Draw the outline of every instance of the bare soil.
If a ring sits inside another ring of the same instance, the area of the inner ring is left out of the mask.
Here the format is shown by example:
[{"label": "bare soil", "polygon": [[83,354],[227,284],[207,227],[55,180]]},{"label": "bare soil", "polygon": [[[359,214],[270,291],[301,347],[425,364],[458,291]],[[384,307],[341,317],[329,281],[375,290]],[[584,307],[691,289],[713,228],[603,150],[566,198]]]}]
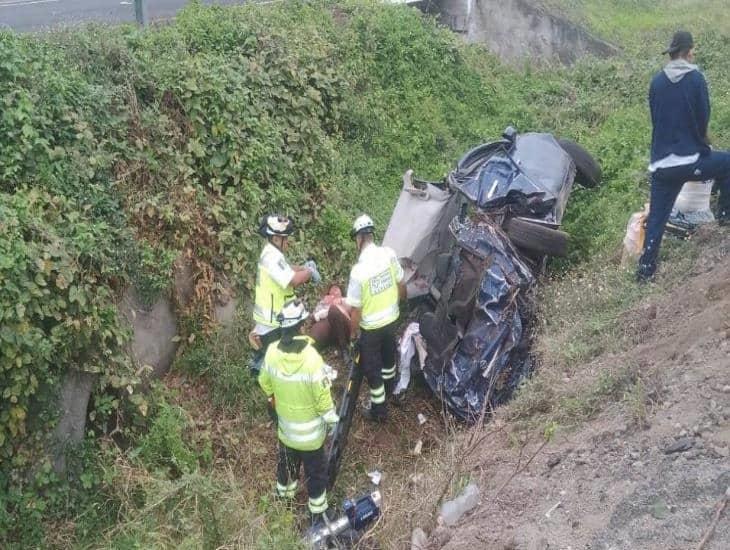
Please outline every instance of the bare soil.
[{"label": "bare soil", "polygon": [[[430,534],[430,547],[453,550],[466,548],[538,550],[553,549],[695,549],[713,518],[716,507],[730,484],[730,233],[713,228],[695,239],[703,251],[683,282],[666,295],[653,295],[623,316],[635,344],[618,353],[598,357],[580,371],[565,378],[564,384],[580,384],[597,380],[601,372],[623,366],[640,381],[640,396],[623,395],[581,426],[568,430],[559,430],[547,445],[539,435],[526,436],[509,426],[509,405],[498,411],[489,436],[468,463],[481,488],[481,505],[452,529],[439,528]],[[725,510],[706,549],[730,549],[730,510]],[[670,446],[686,448],[670,453]]]}]

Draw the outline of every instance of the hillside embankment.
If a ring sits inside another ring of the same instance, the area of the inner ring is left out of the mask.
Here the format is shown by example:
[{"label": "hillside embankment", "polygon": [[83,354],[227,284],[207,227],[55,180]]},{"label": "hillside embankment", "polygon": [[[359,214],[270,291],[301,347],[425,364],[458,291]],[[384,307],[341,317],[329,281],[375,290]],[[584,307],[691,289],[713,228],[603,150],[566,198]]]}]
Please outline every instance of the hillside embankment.
[{"label": "hillside embankment", "polygon": [[[648,294],[616,318],[624,332],[621,345],[592,359],[577,370],[546,366],[534,376],[544,380],[498,412],[482,444],[471,455],[468,468],[482,484],[482,500],[477,510],[449,532],[449,541],[442,546],[434,537],[432,548],[454,549],[473,547],[496,549],[695,549],[711,525],[716,510],[730,484],[730,254],[730,231],[707,226],[694,241],[695,259],[679,268],[672,286]],[[725,512],[705,548],[720,550],[730,546],[730,517]],[[535,428],[558,416],[568,426],[552,434],[548,443]]]}]

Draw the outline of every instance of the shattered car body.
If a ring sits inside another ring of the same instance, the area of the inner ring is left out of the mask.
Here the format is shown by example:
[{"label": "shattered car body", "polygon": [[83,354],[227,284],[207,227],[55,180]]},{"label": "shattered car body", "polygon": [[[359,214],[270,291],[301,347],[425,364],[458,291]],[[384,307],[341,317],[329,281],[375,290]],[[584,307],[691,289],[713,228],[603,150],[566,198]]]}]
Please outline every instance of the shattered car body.
[{"label": "shattered car body", "polygon": [[[576,175],[576,163],[551,134],[517,134],[508,128],[502,141],[482,145],[468,152],[443,182],[418,182],[410,171],[404,175],[404,186],[384,238],[384,244],[395,250],[406,270],[408,296],[414,306],[427,351],[423,374],[429,387],[451,413],[461,420],[474,421],[489,408],[507,399],[517,385],[533,368],[529,351],[534,317],[532,290],[546,254],[563,249],[568,236],[558,230]],[[402,231],[403,220],[408,220],[408,232]]]}]

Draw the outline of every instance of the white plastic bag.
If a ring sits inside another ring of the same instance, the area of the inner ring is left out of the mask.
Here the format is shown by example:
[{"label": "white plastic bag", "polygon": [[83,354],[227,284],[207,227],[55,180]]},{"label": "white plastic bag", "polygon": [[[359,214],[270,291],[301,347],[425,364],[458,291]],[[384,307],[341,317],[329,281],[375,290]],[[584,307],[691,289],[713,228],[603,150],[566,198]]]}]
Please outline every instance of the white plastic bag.
[{"label": "white plastic bag", "polygon": [[679,217],[683,220],[692,224],[699,225],[705,223],[709,223],[714,221],[714,216],[710,209],[710,197],[714,181],[710,180],[703,182],[686,182],[683,187],[675,202],[671,217]]},{"label": "white plastic bag", "polygon": [[710,197],[713,183],[712,179],[706,182],[697,182],[691,181],[685,183],[675,202],[674,207],[679,212],[684,214],[692,212],[706,211],[710,211]]},{"label": "white plastic bag", "polygon": [[626,233],[623,242],[624,247],[622,257],[622,264],[626,265],[630,262],[638,259],[643,251],[645,235],[645,223],[648,213],[650,204],[646,203],[643,210],[632,214],[627,225]]}]

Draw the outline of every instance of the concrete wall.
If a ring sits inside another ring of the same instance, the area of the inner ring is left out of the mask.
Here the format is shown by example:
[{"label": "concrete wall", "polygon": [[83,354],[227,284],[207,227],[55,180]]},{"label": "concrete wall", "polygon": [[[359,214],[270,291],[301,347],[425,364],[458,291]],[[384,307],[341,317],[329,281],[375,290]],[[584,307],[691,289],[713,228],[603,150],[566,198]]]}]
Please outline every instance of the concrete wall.
[{"label": "concrete wall", "polygon": [[532,61],[555,61],[565,64],[571,64],[581,57],[588,55],[600,57],[607,57],[618,53],[618,48],[592,35],[579,26],[561,17],[548,13],[531,0],[434,0],[422,6],[426,11],[438,14],[441,22],[456,32],[463,34],[467,41],[484,44],[502,59],[509,62]]}]

